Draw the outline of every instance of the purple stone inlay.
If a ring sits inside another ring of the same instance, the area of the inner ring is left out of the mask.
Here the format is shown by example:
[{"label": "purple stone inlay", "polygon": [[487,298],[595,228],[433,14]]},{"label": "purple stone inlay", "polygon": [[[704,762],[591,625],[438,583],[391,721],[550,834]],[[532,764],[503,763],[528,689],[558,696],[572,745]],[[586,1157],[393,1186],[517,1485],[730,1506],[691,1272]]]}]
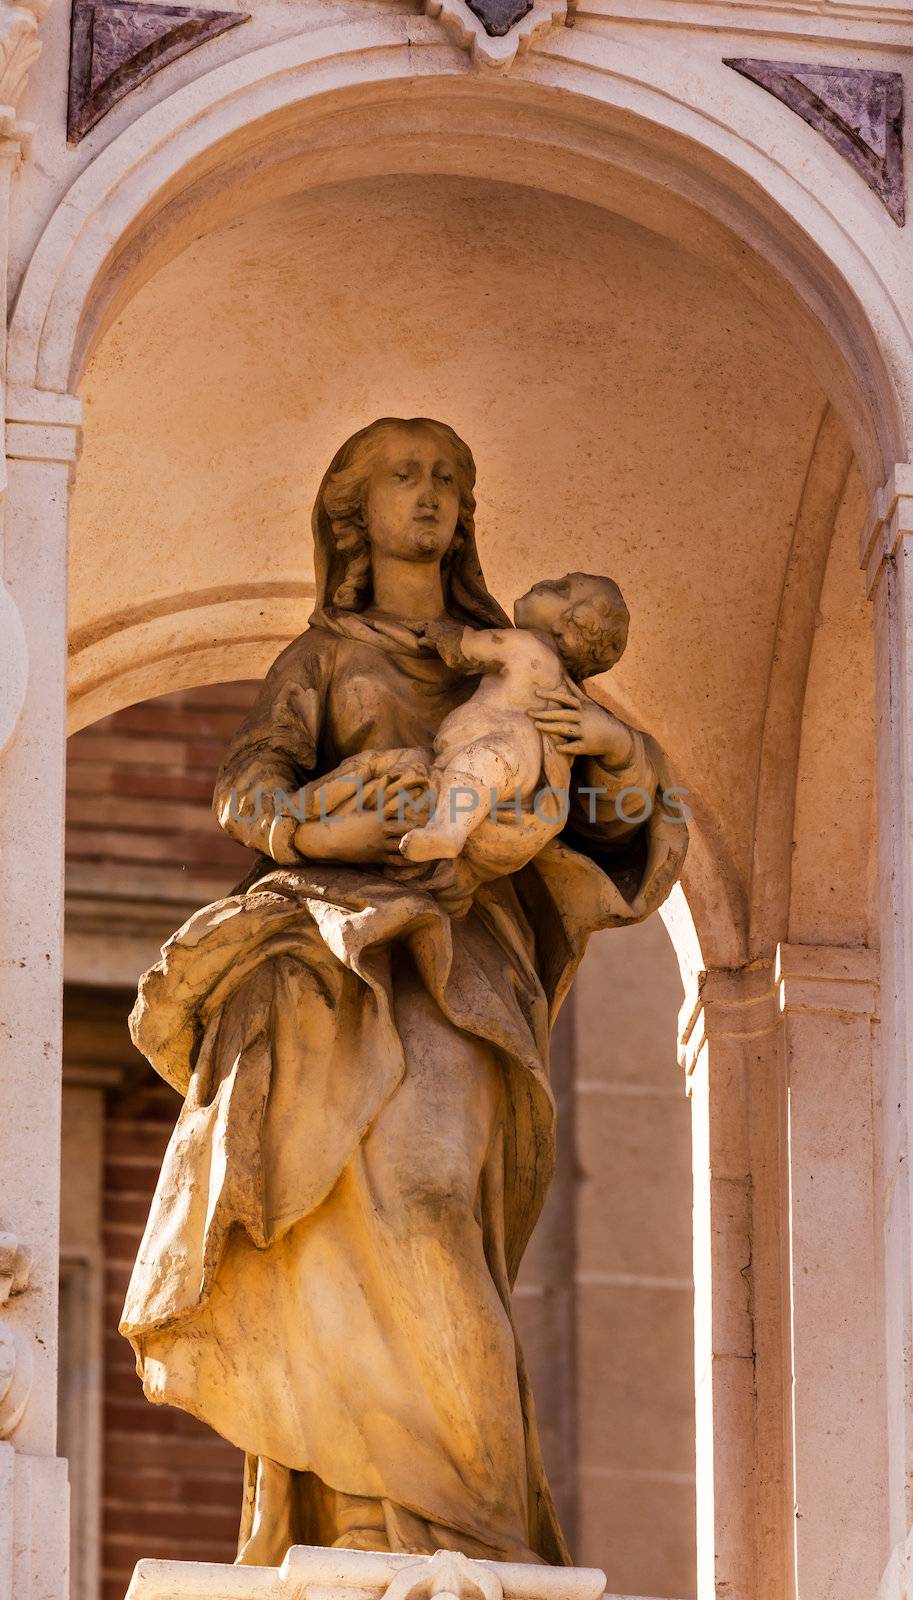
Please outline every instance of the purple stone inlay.
[{"label": "purple stone inlay", "polygon": [[486,32],[491,36],[503,36],[532,9],[533,0],[466,0],[467,5],[482,22]]},{"label": "purple stone inlay", "polygon": [[248,14],[200,9],[196,7],[134,3],[129,0],[73,0],[67,141],[75,145],[115,103],[161,68],[206,41],[250,19]]},{"label": "purple stone inlay", "polygon": [[878,196],[899,227],[905,224],[905,207],[903,156],[903,127],[904,101],[902,76],[895,72],[820,64],[728,58],[723,62],[773,95],[819,132],[854,168]]}]

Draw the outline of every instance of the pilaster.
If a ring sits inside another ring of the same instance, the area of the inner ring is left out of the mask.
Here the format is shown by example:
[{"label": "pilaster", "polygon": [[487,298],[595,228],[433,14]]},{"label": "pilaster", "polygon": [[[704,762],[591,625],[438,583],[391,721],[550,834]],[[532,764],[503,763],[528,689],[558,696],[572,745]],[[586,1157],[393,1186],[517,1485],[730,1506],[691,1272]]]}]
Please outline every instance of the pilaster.
[{"label": "pilaster", "polygon": [[0,901],[4,910],[0,949],[0,1174],[0,1223],[28,1266],[11,1287],[1,1314],[16,1361],[10,1388],[19,1398],[0,1421],[0,1509],[0,1600],[6,1600],[5,1581],[16,1600],[66,1600],[68,1503],[66,1463],[56,1458],[60,1154],[62,951],[66,664],[66,616],[68,484],[78,445],[78,402],[69,397],[31,392],[8,397],[5,569],[9,594],[20,618],[29,658],[28,680],[14,738],[0,759]]},{"label": "pilaster", "polygon": [[777,951],[775,974],[782,1026],[788,1106],[793,1465],[796,1590],[810,1600],[852,1600],[877,1593],[887,1538],[884,1374],[880,1207],[876,1181],[878,1118],[873,1042],[877,1013],[877,962],[870,949],[782,944]]},{"label": "pilaster", "polygon": [[879,1176],[884,1236],[887,1431],[888,1435],[889,1573],[905,1571],[913,1521],[913,1399],[911,1251],[913,1232],[909,1129],[913,1071],[913,465],[899,464],[876,498],[863,536],[860,555],[874,607],[878,815],[878,912],[880,955],[880,1100],[883,1110],[879,1133]]},{"label": "pilaster", "polygon": [[694,1177],[694,1262],[699,1600],[754,1600],[757,1595],[787,1593],[788,1521],[783,1489],[787,1437],[785,1317],[783,1307],[781,1124],[782,1106],[777,1013],[770,963],[759,962],[738,970],[704,973],[696,1004],[681,1020],[681,1049],[692,1105]]}]

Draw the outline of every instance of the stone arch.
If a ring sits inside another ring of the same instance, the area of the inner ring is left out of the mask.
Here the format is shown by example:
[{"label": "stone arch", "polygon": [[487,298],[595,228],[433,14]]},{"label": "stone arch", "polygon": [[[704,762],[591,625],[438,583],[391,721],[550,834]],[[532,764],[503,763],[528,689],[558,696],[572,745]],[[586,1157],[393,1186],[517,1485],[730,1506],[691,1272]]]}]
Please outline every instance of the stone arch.
[{"label": "stone arch", "polygon": [[[836,158],[810,134],[801,172],[792,172],[778,112],[712,62],[696,81],[684,81],[674,56],[616,42],[608,55],[598,37],[561,31],[530,54],[506,84],[477,76],[428,20],[386,18],[322,29],[245,55],[209,73],[137,118],[77,179],[50,220],[24,275],[10,329],[10,384],[64,393],[73,388],[95,338],[142,281],[226,207],[226,184],[234,182],[236,207],[277,183],[312,184],[383,171],[490,171],[495,152],[509,180],[588,198],[687,241],[689,249],[722,251],[757,296],[781,310],[785,334],[803,344],[843,416],[869,486],[880,484],[895,461],[906,459],[913,390],[910,334],[888,288],[856,243],[856,213],[878,203],[847,185]],[[412,92],[404,122],[400,94],[407,81]]]},{"label": "stone arch", "polygon": [[[507,82],[478,76],[428,19],[386,18],[324,29],[252,52],[214,70],[142,115],[91,163],[54,213],[25,272],[11,324],[8,365],[13,405],[32,390],[71,393],[98,338],[140,286],[197,234],[270,197],[351,177],[420,171],[485,176],[496,158],[504,179],[600,204],[726,264],[804,353],[844,424],[870,490],[906,455],[913,391],[910,335],[885,283],[856,244],[855,215],[876,203],[847,184],[834,155],[810,134],[801,172],[792,172],[779,110],[711,62],[698,80],[683,82],[674,56],[615,43],[610,58],[597,36],[560,31],[528,55]],[[254,653],[264,642],[260,595],[199,593],[145,614],[113,617],[103,636],[75,641],[73,665],[87,692],[75,723],[97,716],[92,687],[115,681],[124,695],[155,693],[158,682],[174,687],[175,662],[189,650],[188,680],[221,676],[218,645],[204,643],[228,629]],[[745,956],[740,895],[709,837],[691,856],[696,911],[700,901],[726,926],[716,957],[731,962]],[[270,596],[290,611],[294,595]],[[412,91],[404,112],[401,91],[407,81]]]},{"label": "stone arch", "polygon": [[792,874],[793,837],[800,748],[806,709],[806,693],[820,598],[836,520],[839,515],[853,461],[851,446],[838,414],[826,404],[813,445],[794,521],[793,535],[783,583],[769,677],[759,763],[749,913],[749,956],[763,956],[787,935]]}]

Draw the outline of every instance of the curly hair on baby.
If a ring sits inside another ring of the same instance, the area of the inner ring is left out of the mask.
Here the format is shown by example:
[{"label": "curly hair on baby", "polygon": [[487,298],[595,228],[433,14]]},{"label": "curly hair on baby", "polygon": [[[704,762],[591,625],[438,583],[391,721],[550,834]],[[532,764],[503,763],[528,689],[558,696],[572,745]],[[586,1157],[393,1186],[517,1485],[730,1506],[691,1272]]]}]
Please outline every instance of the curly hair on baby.
[{"label": "curly hair on baby", "polygon": [[587,580],[590,590],[588,597],[576,603],[562,619],[555,635],[556,643],[572,677],[579,681],[612,668],[620,658],[627,644],[630,616],[619,586],[612,579],[574,572],[570,577]]}]

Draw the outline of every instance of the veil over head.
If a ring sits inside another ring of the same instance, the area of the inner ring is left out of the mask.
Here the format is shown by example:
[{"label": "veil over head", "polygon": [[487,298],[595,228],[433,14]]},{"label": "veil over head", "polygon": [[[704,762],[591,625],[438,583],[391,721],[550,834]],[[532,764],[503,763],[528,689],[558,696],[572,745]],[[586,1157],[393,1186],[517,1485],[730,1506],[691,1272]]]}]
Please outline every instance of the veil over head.
[{"label": "veil over head", "polygon": [[[314,551],[316,604],[310,623],[319,624],[341,610],[333,605],[333,598],[346,575],[349,557],[339,547],[325,502],[329,481],[351,464],[360,447],[367,444],[376,431],[392,428],[424,428],[440,436],[469,463],[470,488],[475,480],[475,465],[468,447],[449,425],[429,418],[408,418],[384,417],[357,431],[337,450],[321,482],[312,516]],[[477,549],[473,518],[464,517],[462,505],[453,544],[443,559],[441,567],[446,609],[455,619],[478,627],[510,626],[510,620],[489,591],[483,575]]]}]

